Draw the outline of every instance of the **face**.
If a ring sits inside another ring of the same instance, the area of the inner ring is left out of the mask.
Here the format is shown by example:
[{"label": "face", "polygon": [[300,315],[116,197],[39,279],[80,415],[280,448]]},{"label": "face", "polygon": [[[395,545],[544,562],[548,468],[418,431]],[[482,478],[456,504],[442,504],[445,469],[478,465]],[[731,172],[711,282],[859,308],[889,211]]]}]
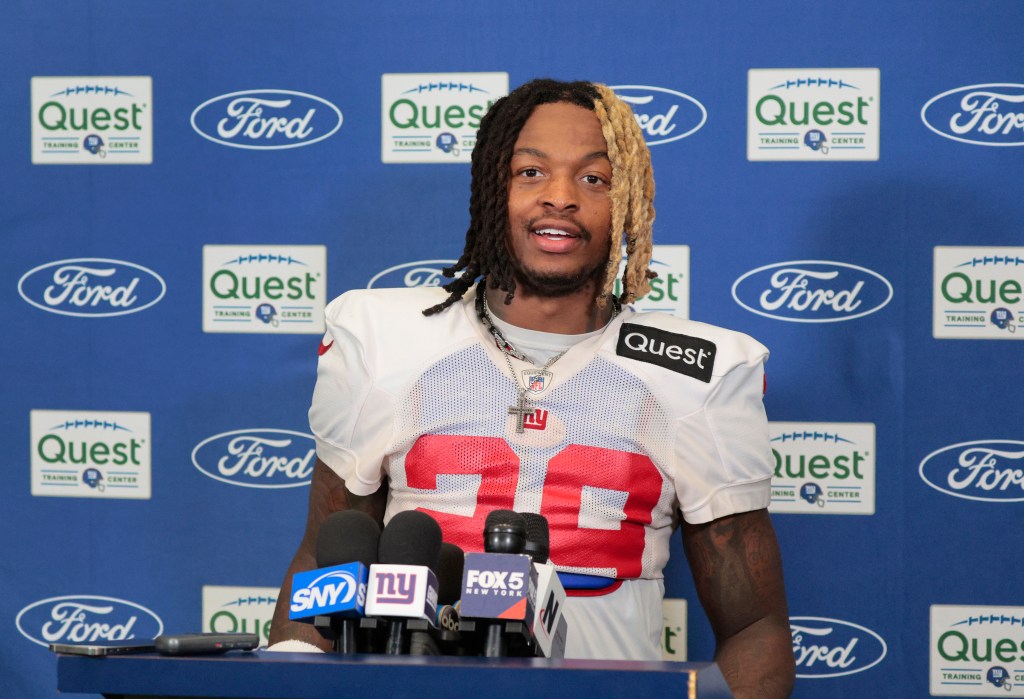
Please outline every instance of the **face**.
[{"label": "face", "polygon": [[609,196],[612,170],[599,120],[593,111],[568,103],[538,105],[523,127],[514,146],[508,195],[509,231],[508,244],[516,265],[516,280],[526,291],[543,296],[563,296],[589,288],[596,290],[610,252],[611,205]]}]

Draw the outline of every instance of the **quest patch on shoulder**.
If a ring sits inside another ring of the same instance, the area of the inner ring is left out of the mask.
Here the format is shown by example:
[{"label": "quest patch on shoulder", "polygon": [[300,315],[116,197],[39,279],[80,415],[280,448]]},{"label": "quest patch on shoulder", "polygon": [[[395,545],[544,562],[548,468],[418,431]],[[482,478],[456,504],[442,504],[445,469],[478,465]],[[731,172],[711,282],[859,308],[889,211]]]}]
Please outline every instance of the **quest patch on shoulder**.
[{"label": "quest patch on shoulder", "polygon": [[665,331],[657,328],[635,324],[624,323],[621,327],[616,351],[617,355],[656,365],[697,379],[706,383],[710,383],[716,352],[716,346],[713,342],[699,338]]}]

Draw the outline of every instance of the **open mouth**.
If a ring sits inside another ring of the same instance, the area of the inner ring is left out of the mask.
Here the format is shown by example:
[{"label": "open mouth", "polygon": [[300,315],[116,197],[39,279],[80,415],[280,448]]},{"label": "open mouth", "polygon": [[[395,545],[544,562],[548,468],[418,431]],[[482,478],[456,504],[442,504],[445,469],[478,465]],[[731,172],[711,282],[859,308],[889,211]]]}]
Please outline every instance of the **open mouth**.
[{"label": "open mouth", "polygon": [[533,231],[534,234],[540,236],[553,239],[571,239],[579,237],[578,235],[562,230],[554,228],[542,228]]}]

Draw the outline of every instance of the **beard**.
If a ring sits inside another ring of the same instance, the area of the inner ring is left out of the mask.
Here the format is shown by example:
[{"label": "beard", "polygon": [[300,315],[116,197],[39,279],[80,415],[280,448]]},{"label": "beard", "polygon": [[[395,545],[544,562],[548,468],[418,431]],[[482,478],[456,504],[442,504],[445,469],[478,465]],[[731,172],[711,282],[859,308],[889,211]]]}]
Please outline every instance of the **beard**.
[{"label": "beard", "polygon": [[[589,264],[583,264],[578,269],[570,271],[545,271],[532,268],[523,263],[515,253],[515,249],[510,249],[510,257],[512,261],[514,276],[518,286],[532,295],[544,297],[565,297],[580,291],[592,282],[600,283],[610,252],[610,240],[601,259]],[[579,230],[580,237],[587,242],[593,240],[592,232],[575,221],[571,221]],[[518,226],[517,234],[533,235],[532,231],[534,220]]]}]

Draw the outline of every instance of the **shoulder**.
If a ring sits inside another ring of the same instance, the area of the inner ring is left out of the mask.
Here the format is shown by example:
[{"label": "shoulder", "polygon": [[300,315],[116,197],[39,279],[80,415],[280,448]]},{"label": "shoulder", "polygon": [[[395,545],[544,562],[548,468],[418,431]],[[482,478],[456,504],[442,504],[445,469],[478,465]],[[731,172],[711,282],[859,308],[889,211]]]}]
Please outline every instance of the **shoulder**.
[{"label": "shoulder", "polygon": [[417,356],[433,356],[454,346],[468,344],[478,337],[465,299],[436,315],[424,316],[423,310],[440,303],[448,294],[439,287],[423,288],[362,289],[346,292],[332,301],[324,311],[329,335],[350,345],[360,348],[368,362],[386,364],[400,357]]},{"label": "shoulder", "polygon": [[639,312],[625,316],[619,332],[615,334],[616,354],[670,368],[677,364],[697,368],[698,364],[709,369],[708,376],[722,376],[739,365],[756,365],[767,361],[769,351],[763,344],[746,334],[710,324],[684,319],[663,312]]},{"label": "shoulder", "polygon": [[398,313],[422,316],[422,310],[443,301],[447,294],[439,287],[416,287],[410,288],[360,289],[350,290],[333,299],[327,306],[325,311],[328,322],[365,317],[379,317],[380,313]]}]

